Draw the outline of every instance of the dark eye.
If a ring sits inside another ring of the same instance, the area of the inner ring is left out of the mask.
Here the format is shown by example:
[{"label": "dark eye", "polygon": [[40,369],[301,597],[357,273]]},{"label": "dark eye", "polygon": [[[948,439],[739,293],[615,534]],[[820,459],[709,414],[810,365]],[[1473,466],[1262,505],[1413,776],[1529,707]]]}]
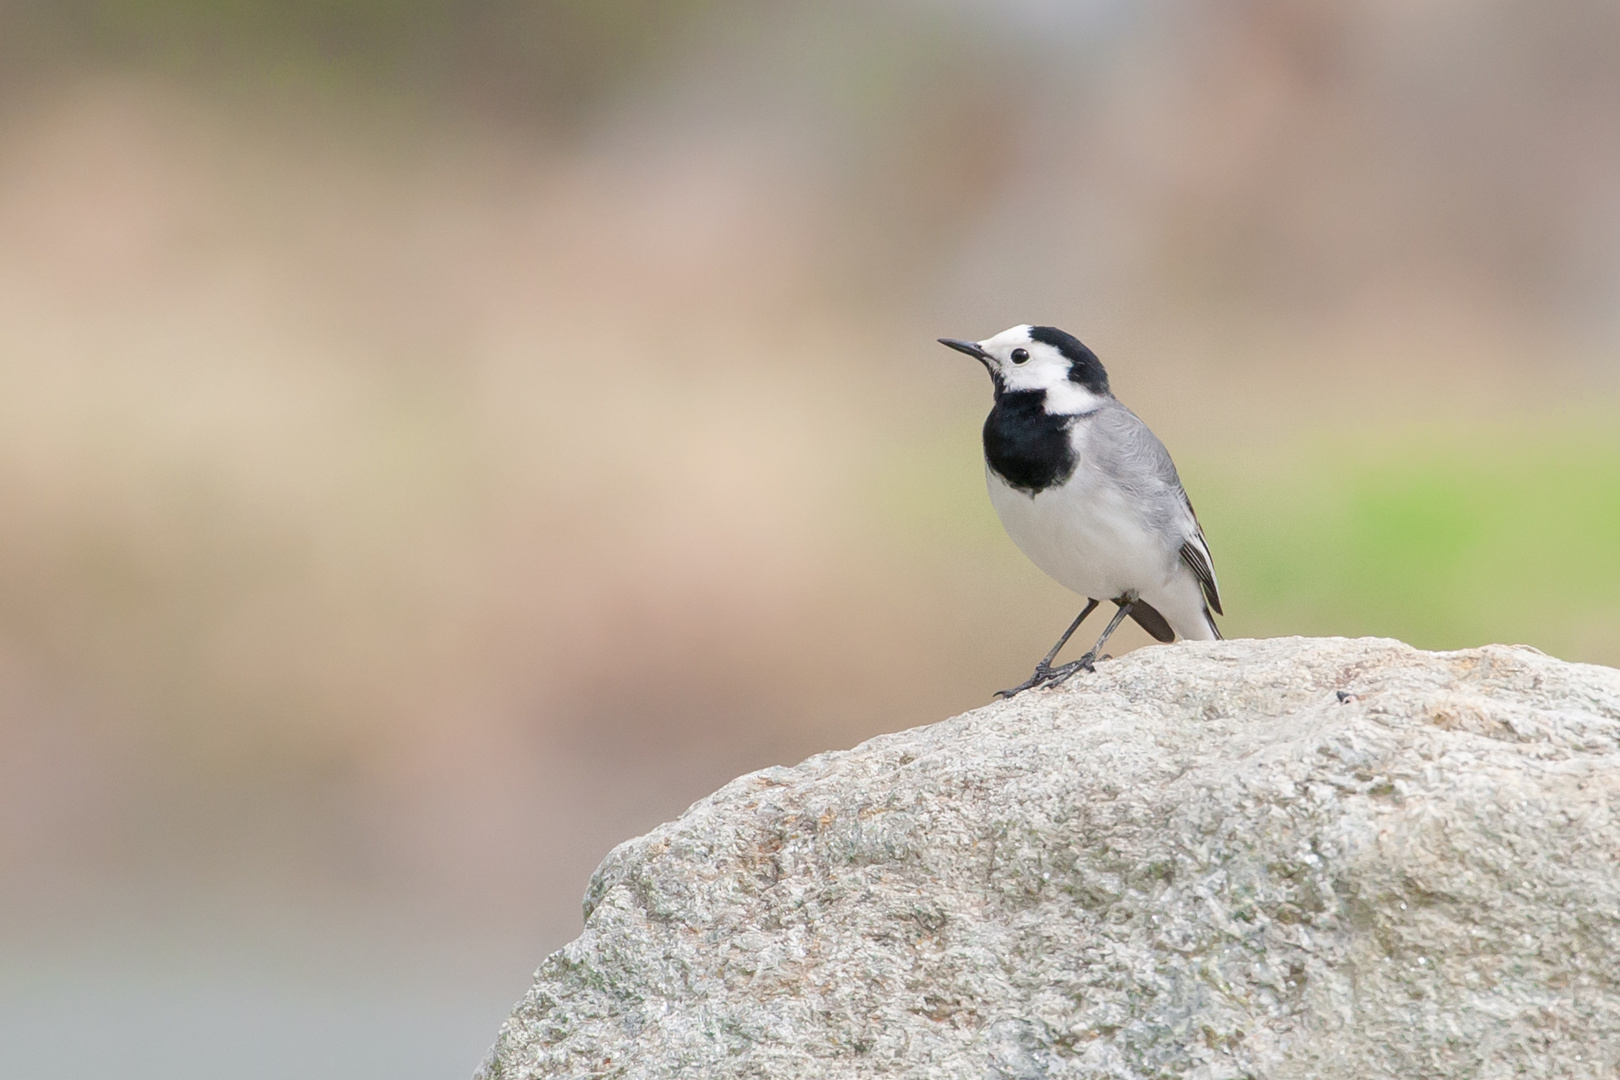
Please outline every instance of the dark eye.
[{"label": "dark eye", "polygon": [[1030,354],[1025,348],[1015,348],[1010,355],[1012,362],[1016,364],[1022,364],[1028,361]]}]

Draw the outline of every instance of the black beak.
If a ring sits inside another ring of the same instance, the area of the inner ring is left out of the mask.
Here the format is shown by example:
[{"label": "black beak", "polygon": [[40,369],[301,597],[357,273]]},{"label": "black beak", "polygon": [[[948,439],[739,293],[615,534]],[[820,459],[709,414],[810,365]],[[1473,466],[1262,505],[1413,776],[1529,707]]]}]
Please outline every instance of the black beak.
[{"label": "black beak", "polygon": [[937,341],[950,348],[973,357],[983,363],[988,370],[994,373],[995,369],[991,356],[976,343],[955,339],[941,338]]}]

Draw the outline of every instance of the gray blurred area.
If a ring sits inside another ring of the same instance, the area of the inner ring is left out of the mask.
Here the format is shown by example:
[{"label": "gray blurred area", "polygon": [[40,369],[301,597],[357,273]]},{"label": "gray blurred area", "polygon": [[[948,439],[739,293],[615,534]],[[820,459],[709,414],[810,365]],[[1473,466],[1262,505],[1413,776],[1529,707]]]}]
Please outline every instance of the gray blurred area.
[{"label": "gray blurred area", "polygon": [[1119,392],[1175,452],[1216,552],[1232,634],[1393,634],[1430,648],[1521,640],[1574,660],[1620,659],[1620,8],[1611,3],[934,0],[802,4],[628,0],[298,0],[0,1],[0,1075],[24,1077],[421,1077],[469,1074],[542,955],[574,936],[586,877],[611,845],[670,817],[735,774],[960,712],[1021,678],[1077,607],[1011,548],[984,499],[976,431],[990,396],[981,371],[933,343],[1035,320],[1071,329],[1099,351]]}]

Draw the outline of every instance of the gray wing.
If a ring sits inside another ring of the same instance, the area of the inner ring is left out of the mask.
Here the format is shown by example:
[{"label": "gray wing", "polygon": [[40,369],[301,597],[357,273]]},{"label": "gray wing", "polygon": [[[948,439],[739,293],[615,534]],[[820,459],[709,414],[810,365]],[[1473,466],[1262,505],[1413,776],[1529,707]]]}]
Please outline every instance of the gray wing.
[{"label": "gray wing", "polygon": [[1087,444],[1099,467],[1146,512],[1151,526],[1179,545],[1179,557],[1193,572],[1211,609],[1223,615],[1212,559],[1206,539],[1168,451],[1147,426],[1127,408],[1115,400],[1091,415],[1094,437]]}]

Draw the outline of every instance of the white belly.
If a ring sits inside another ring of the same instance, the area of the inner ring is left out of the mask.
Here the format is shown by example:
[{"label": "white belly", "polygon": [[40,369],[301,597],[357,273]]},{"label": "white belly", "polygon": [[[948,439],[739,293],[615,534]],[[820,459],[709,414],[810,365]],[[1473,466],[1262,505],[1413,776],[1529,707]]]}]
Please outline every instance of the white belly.
[{"label": "white belly", "polygon": [[987,468],[987,481],[991,502],[1011,539],[1033,563],[1056,581],[1083,596],[1106,601],[1133,590],[1163,614],[1180,636],[1198,639],[1211,637],[1198,584],[1179,556],[1181,536],[1170,537],[1150,529],[1143,517],[1130,506],[1122,492],[1082,465],[1067,484],[1031,496],[1008,485]]},{"label": "white belly", "polygon": [[1172,568],[1162,539],[1149,534],[1142,520],[1125,502],[1123,494],[1097,479],[1089,479],[1083,467],[1063,486],[1030,495],[1011,487],[987,468],[987,481],[991,502],[1011,539],[1040,569],[1060,583],[1083,596],[1109,600],[1132,588],[1141,590],[1146,583],[1164,580]]}]

